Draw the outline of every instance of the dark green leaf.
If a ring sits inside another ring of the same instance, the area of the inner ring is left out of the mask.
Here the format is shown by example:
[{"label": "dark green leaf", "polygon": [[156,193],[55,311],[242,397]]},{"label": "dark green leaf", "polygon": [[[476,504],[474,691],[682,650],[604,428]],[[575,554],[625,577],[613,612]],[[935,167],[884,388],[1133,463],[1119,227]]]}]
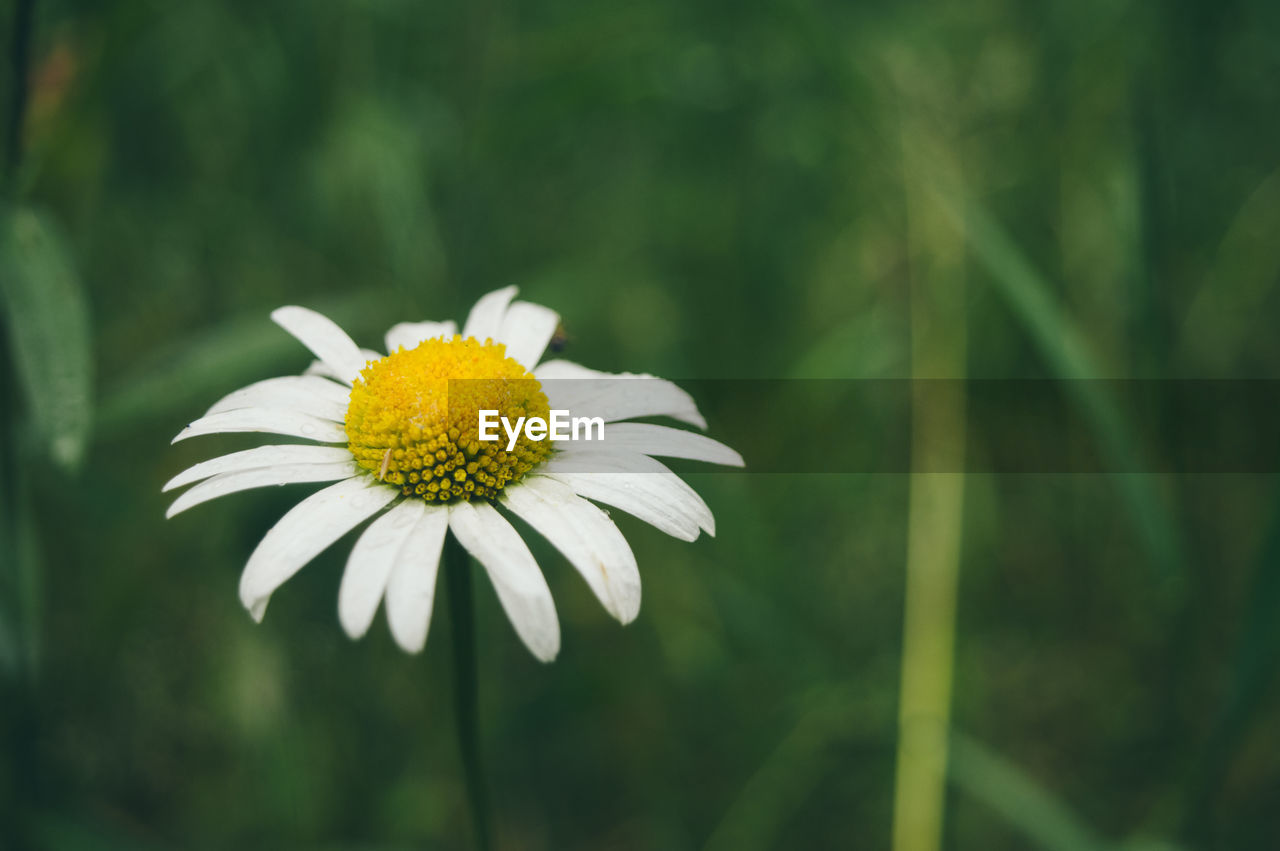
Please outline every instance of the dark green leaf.
[{"label": "dark green leaf", "polygon": [[49,218],[25,208],[0,213],[0,289],[16,371],[24,390],[36,432],[52,460],[65,469],[74,469],[82,458],[91,423],[92,366],[88,309],[70,254]]}]

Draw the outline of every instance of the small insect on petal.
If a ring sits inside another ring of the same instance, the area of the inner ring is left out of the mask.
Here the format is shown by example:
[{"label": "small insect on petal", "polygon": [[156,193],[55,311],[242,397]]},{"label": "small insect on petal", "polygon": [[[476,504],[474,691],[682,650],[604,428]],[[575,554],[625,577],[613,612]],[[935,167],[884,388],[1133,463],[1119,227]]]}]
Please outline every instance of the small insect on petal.
[{"label": "small insect on petal", "polygon": [[379,474],[379,480],[381,481],[385,480],[392,454],[392,448],[387,448],[382,459]]},{"label": "small insect on petal", "polygon": [[554,353],[560,353],[565,349],[569,342],[570,338],[562,322],[556,325],[557,326],[548,344],[547,349]]}]

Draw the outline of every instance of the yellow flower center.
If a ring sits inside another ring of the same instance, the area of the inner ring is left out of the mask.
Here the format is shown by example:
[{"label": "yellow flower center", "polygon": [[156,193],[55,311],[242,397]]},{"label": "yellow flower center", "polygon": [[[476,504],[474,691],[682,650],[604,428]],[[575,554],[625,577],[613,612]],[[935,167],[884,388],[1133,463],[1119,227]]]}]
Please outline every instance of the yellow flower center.
[{"label": "yellow flower center", "polygon": [[549,417],[549,404],[539,382],[519,362],[506,356],[505,345],[458,336],[428,339],[409,351],[403,348],[379,360],[369,362],[352,388],[345,426],[349,449],[360,465],[385,482],[400,486],[404,494],[438,502],[496,497],[503,487],[516,481],[552,453],[550,441],[531,441],[522,431],[512,451],[507,452],[507,434],[499,427],[499,441],[478,440],[478,411],[493,410],[513,424],[521,417]]}]

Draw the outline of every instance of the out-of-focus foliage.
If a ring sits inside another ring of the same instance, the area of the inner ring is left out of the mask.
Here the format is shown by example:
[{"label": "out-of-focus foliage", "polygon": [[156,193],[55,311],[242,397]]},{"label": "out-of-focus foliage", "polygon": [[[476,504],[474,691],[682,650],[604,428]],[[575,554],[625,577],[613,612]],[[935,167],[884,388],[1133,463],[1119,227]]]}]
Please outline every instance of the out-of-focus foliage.
[{"label": "out-of-focus foliage", "polygon": [[[967,329],[967,353],[949,374],[990,377],[1272,378],[1280,366],[1280,86],[1280,5],[1264,0],[1148,4],[1132,2],[684,3],[187,2],[38,0],[20,201],[45,212],[16,214],[47,253],[3,287],[44,268],[25,302],[6,296],[4,441],[36,436],[66,461],[88,423],[90,443],[78,474],[5,446],[0,665],[26,652],[38,623],[39,668],[1,687],[0,827],[44,848],[466,847],[467,821],[451,717],[448,614],[441,601],[424,655],[404,657],[380,625],[353,644],[336,623],[336,589],[349,541],[341,542],[294,578],[260,627],[238,606],[236,578],[253,545],[306,488],[245,492],[166,523],[161,483],[186,465],[253,440],[168,441],[224,391],[306,366],[308,355],[266,319],[282,303],[322,308],[370,347],[395,321],[460,317],[479,293],[509,283],[564,314],[569,357],[597,368],[687,378],[874,378],[911,376],[911,287],[931,246],[907,192],[931,181],[903,151],[945,151],[953,180],[935,187],[962,237],[959,308],[931,319]],[[686,545],[620,516],[644,574],[644,607],[634,626],[618,628],[553,549],[534,539],[563,623],[564,651],[552,667],[536,665],[518,643],[484,580],[477,583],[483,745],[500,848],[887,848],[893,795],[909,476],[694,474],[689,477],[716,513],[718,537]],[[947,848],[1271,848],[1280,832],[1280,718],[1275,683],[1280,560],[1275,477],[1258,476],[968,476],[964,490],[953,721],[961,732],[944,834]],[[1144,440],[1106,399],[1082,399],[1118,454],[1143,452]],[[808,453],[861,433],[810,436],[797,409],[794,432],[770,437]],[[21,578],[9,565],[24,527],[43,574]],[[76,317],[74,278],[88,297],[88,328]],[[714,421],[712,434],[744,433],[752,423]],[[10,44],[11,7],[0,8],[0,44]]]},{"label": "out-of-focus foliage", "polygon": [[88,309],[81,288],[62,242],[45,219],[27,210],[0,212],[0,289],[15,368],[20,378],[43,452],[64,471],[72,471],[79,465],[89,433],[91,410],[91,359]]}]

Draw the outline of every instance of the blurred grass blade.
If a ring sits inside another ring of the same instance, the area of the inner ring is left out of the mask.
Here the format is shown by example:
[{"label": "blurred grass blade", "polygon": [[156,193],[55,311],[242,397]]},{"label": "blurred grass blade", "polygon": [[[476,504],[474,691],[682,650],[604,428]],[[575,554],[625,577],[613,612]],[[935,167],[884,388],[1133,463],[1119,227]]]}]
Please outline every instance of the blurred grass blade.
[{"label": "blurred grass blade", "polygon": [[6,493],[0,525],[0,551],[6,555],[0,563],[0,672],[14,678],[34,674],[38,667],[40,655],[41,587],[40,556],[29,492],[23,477],[17,470],[12,478],[6,470],[5,481],[14,483],[13,493]]},{"label": "blurred grass blade", "polygon": [[92,370],[88,305],[66,247],[48,217],[21,208],[0,213],[0,288],[15,367],[27,399],[37,433],[52,460],[64,469],[75,469],[82,459],[90,427]]},{"label": "blurred grass blade", "polygon": [[[938,192],[938,201],[951,217],[954,225],[967,235],[975,256],[984,264],[1058,377],[1069,381],[1070,390],[1097,434],[1105,458],[1115,470],[1143,470],[1138,440],[1113,399],[1104,392],[1103,376],[1082,336],[1053,297],[1047,282],[1028,262],[1006,232],[979,204],[963,198],[954,198]],[[1136,527],[1141,544],[1154,565],[1167,576],[1181,574],[1183,566],[1181,545],[1172,517],[1154,489],[1151,477],[1140,473],[1127,472],[1112,474]]]},{"label": "blurred grass blade", "polygon": [[[266,309],[251,315],[224,320],[198,333],[184,336],[118,380],[104,392],[98,415],[97,438],[110,438],[132,425],[183,410],[189,420],[201,413],[217,393],[254,380],[301,371],[311,357],[297,341],[269,320]],[[339,321],[340,325],[354,334],[383,316],[378,304],[386,295],[380,291],[371,291],[340,299],[317,299],[307,305]]]},{"label": "blurred grass blade", "polygon": [[795,725],[754,773],[728,808],[704,846],[704,851],[760,851],[780,847],[778,832],[813,793],[828,772],[835,768],[829,754],[839,742],[865,733],[866,719],[882,717],[888,710],[865,698],[858,698],[848,689],[822,688],[810,693],[805,700],[805,708]]},{"label": "blurred grass blade", "polygon": [[[18,606],[21,598],[18,592],[22,572],[19,568],[20,559],[9,556],[0,565],[0,672],[7,676],[13,675],[18,669],[21,656],[19,632],[20,620]],[[18,553],[17,530],[13,511],[6,498],[5,504],[0,504],[0,552],[8,554]]]},{"label": "blurred grass blade", "polygon": [[[20,655],[18,632],[17,593],[19,572],[17,568],[18,559],[9,556],[0,562],[0,672],[8,675],[16,671]],[[15,508],[11,503],[16,499],[16,494],[10,493],[8,485],[13,481],[13,471],[0,468],[0,553],[13,554],[18,550]],[[12,463],[13,452],[0,451],[0,463]]]},{"label": "blurred grass blade", "polygon": [[1267,318],[1266,303],[1280,271],[1280,205],[1280,168],[1261,182],[1241,207],[1219,245],[1215,262],[1198,289],[1182,324],[1180,346],[1184,356],[1194,368],[1217,375],[1227,372],[1234,366],[1244,344],[1275,323]]},{"label": "blurred grass blade", "polygon": [[104,392],[99,411],[98,438],[108,438],[128,427],[174,410],[190,408],[188,420],[202,411],[212,393],[223,390],[250,377],[263,378],[288,371],[271,368],[273,364],[288,360],[291,352],[298,356],[290,361],[290,367],[306,363],[294,340],[269,321],[264,310],[263,315],[227,321],[159,352]]},{"label": "blurred grass blade", "polygon": [[814,340],[792,366],[789,377],[797,379],[818,379],[841,378],[864,380],[903,376],[909,362],[907,348],[903,341],[908,335],[895,321],[893,306],[884,301],[869,306]]},{"label": "blurred grass blade", "polygon": [[37,833],[42,847],[54,851],[149,851],[158,847],[153,842],[127,835],[118,824],[103,825],[63,815],[47,815],[37,821]]},{"label": "blurred grass blade", "polygon": [[1280,492],[1278,488],[1273,504],[1273,519],[1251,583],[1228,693],[1203,750],[1198,768],[1187,788],[1187,826],[1194,836],[1209,832],[1225,779],[1275,682],[1280,665]]},{"label": "blurred grass blade", "polygon": [[949,774],[954,784],[972,797],[984,803],[1041,848],[1051,851],[1101,851],[1111,847],[1078,819],[1066,805],[1014,765],[971,738],[952,731]]}]

